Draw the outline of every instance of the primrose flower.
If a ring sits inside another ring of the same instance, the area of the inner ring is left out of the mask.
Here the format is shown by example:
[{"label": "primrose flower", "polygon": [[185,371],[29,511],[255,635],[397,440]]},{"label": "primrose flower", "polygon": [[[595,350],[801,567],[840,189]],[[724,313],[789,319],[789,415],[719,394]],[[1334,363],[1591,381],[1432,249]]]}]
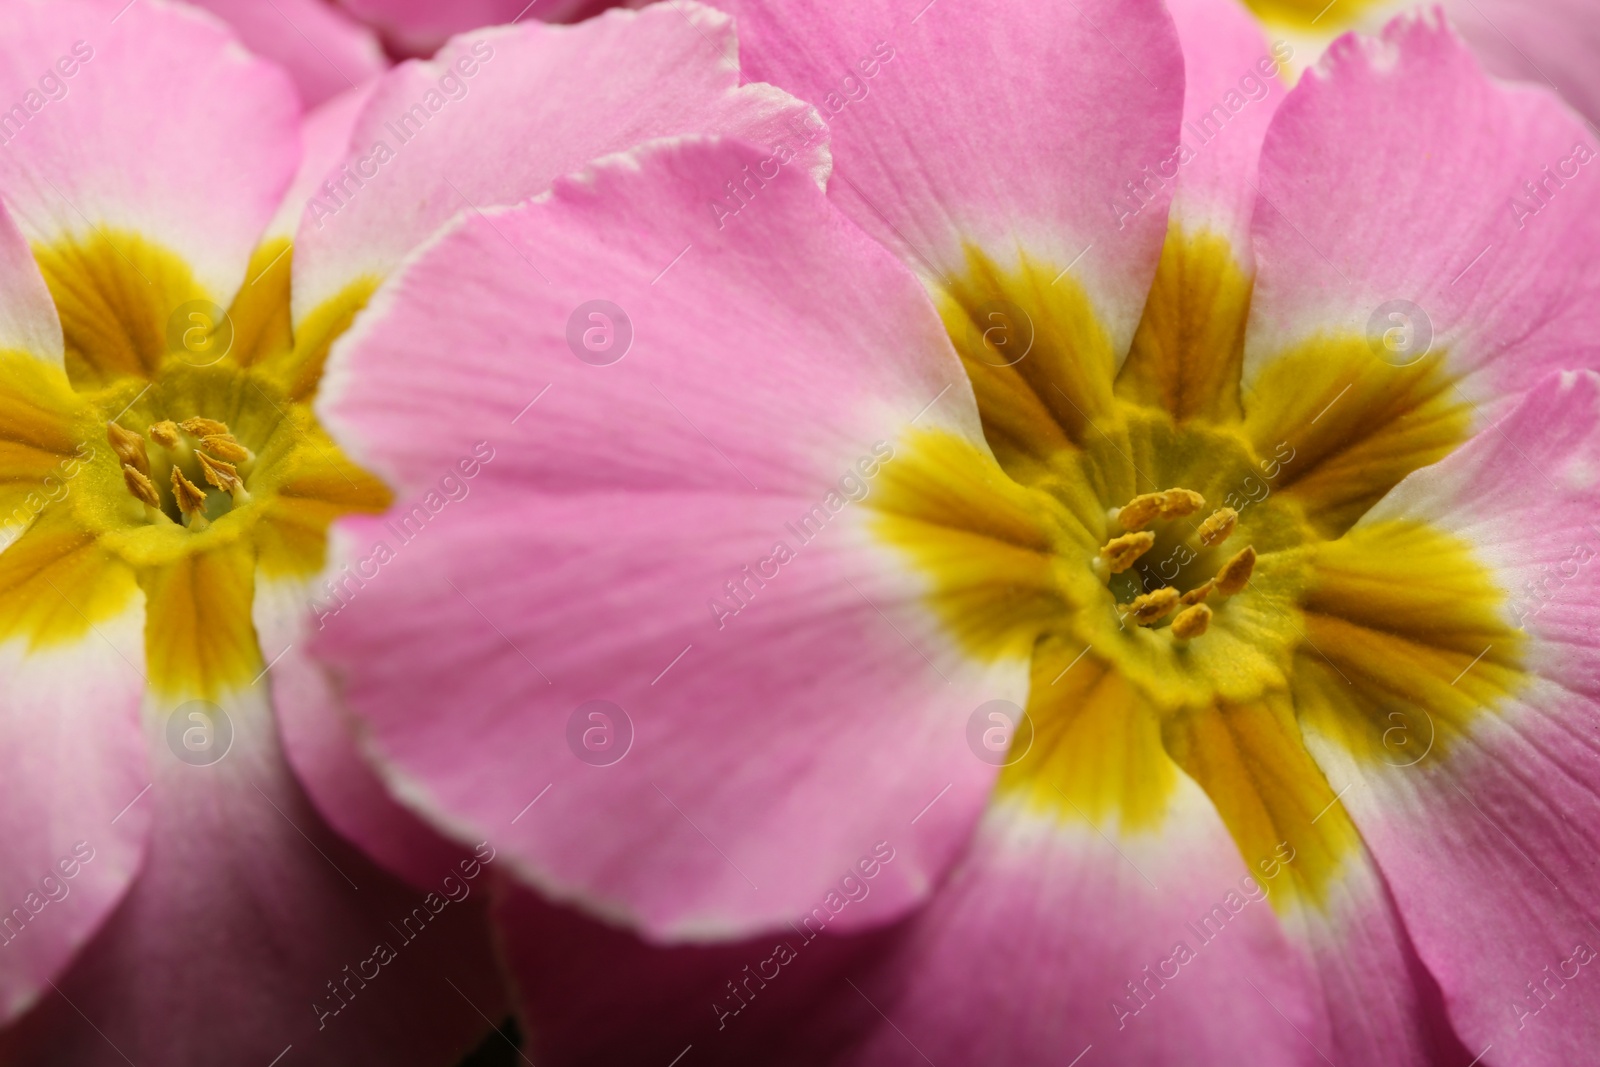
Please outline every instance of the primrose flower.
[{"label": "primrose flower", "polygon": [[[830,121],[835,166],[824,197],[774,143],[698,137],[641,147],[494,218],[466,218],[406,265],[334,355],[317,410],[355,456],[405,495],[420,495],[491,429],[498,449],[462,510],[393,552],[401,512],[340,520],[338,557],[367,577],[317,638],[391,790],[461,841],[493,836],[522,892],[497,908],[533,1035],[532,1056],[585,1064],[692,1051],[695,1062],[1316,1064],[1574,1063],[1600,1038],[1597,689],[1594,589],[1600,405],[1596,334],[1600,189],[1589,132],[1549,91],[1491,82],[1451,30],[1434,17],[1402,17],[1377,38],[1345,37],[1287,94],[1281,58],[1241,9],[1199,1],[1092,0],[1065,5],[760,2],[739,12],[745,71],[806,98]],[[589,942],[551,929],[550,901],[605,920]],[[1224,127],[1205,118],[1230,93],[1242,102]],[[1548,192],[1528,211],[1524,182]]]},{"label": "primrose flower", "polygon": [[[730,36],[728,17],[699,7],[603,17],[573,30],[531,24],[451,41],[433,62],[408,64],[302,120],[289,80],[196,10],[145,1],[115,15],[94,2],[14,3],[0,29],[0,68],[19,101],[0,126],[0,742],[7,795],[0,816],[0,1006],[0,1057],[10,1062],[191,1064],[295,1062],[450,1062],[504,1009],[479,898],[463,905],[495,846],[409,839],[407,886],[352,849],[314,807],[336,793],[348,820],[382,800],[372,776],[353,777],[354,747],[320,677],[302,658],[302,630],[333,518],[385,508],[391,489],[349,458],[311,411],[330,344],[356,320],[384,275],[453,213],[537,195],[558,174],[651,137],[718,131],[756,138],[811,117],[810,108],[768,86],[738,86],[738,71],[715,45]],[[603,82],[620,95],[561,128],[553,83],[570,93]],[[826,173],[826,138],[818,134],[806,164]],[[658,107],[627,104],[647,85]]]}]

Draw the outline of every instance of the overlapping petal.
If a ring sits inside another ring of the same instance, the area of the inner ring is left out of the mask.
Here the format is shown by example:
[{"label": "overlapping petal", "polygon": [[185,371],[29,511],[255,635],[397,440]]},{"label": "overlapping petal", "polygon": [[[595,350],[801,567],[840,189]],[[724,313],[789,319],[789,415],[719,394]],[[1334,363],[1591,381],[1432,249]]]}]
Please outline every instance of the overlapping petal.
[{"label": "overlapping petal", "polygon": [[[971,402],[938,321],[912,276],[832,208],[798,167],[779,172],[739,224],[719,229],[704,198],[764,156],[750,147],[684,141],[558,184],[552,200],[465,223],[409,268],[336,360],[321,407],[337,433],[408,495],[432,494],[383,523],[345,524],[377,573],[320,636],[396,787],[413,803],[465,835],[499,827],[521,872],[553,895],[637,922],[656,936],[708,937],[767,927],[811,904],[880,839],[902,856],[844,927],[882,920],[922,897],[969,827],[994,771],[971,757],[956,726],[983,698],[1019,692],[1019,647],[989,666],[955,648],[921,602],[923,585],[862,534],[871,503],[913,418],[981,447]],[[588,727],[621,729],[631,720],[632,748],[608,767],[587,766],[580,740]],[[720,296],[737,282],[762,294],[760,316],[729,316]],[[562,265],[558,281],[542,282],[521,259],[534,249]],[[432,320],[440,296],[483,313],[466,322]],[[449,504],[438,486],[475,472],[474,498]],[[632,328],[631,350],[620,333],[585,350],[582,330]],[[761,361],[761,380],[730,378],[728,361]],[[596,292],[615,302],[595,321],[580,314]],[[612,701],[611,720],[583,718],[590,700]],[[440,363],[441,328],[460,358]],[[949,792],[916,826],[910,820],[941,793]],[[596,226],[615,236],[607,246],[589,239]],[[917,754],[886,765],[885,750]],[[613,625],[622,602],[633,622]],[[565,616],[532,608],[565,603]]]},{"label": "overlapping petal", "polygon": [[[1596,470],[1600,460],[1600,383],[1591,371],[1553,376],[1531,391],[1514,413],[1446,459],[1404,480],[1346,536],[1388,536],[1389,556],[1329,578],[1329,598],[1349,604],[1352,592],[1371,598],[1392,572],[1431,573],[1400,536],[1409,524],[1425,523],[1461,539],[1495,578],[1487,598],[1455,585],[1415,587],[1419,615],[1407,620],[1343,610],[1368,636],[1329,626],[1323,646],[1331,660],[1320,672],[1307,672],[1301,695],[1313,750],[1336,782],[1384,871],[1419,952],[1442,986],[1453,1023],[1474,1055],[1486,1050],[1505,1064],[1566,1063],[1595,1041],[1596,991],[1585,979],[1597,945],[1596,844],[1595,716],[1600,674],[1592,593]],[[1383,626],[1403,635],[1435,633],[1436,646],[1411,638],[1395,650]],[[1365,721],[1389,744],[1351,745]],[[1492,625],[1466,629],[1464,611],[1483,612]]]}]

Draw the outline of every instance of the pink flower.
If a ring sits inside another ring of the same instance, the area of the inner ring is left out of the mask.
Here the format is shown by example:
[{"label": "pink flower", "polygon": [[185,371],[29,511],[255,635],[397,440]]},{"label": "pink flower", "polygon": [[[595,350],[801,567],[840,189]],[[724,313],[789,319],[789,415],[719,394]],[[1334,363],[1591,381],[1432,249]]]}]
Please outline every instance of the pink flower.
[{"label": "pink flower", "polygon": [[[709,1061],[892,1064],[1577,1063],[1600,1038],[1595,572],[1600,380],[1594,373],[1600,190],[1590,133],[1550,92],[1489,81],[1455,34],[1432,17],[1403,17],[1377,38],[1346,37],[1287,95],[1282,61],[1242,11],[1201,1],[1091,0],[1065,5],[754,3],[740,15],[745,74],[792,90],[830,117],[834,170],[822,195],[793,141],[681,138],[608,159],[532,204],[461,223],[413,259],[334,358],[317,410],[357,457],[396,487],[397,509],[340,522],[341,594],[318,641],[389,788],[461,842],[492,837],[517,884],[497,906],[540,1062]],[[443,487],[483,440],[494,450],[459,503]],[[577,908],[606,927],[561,924],[548,902]]]},{"label": "pink flower", "polygon": [[[533,23],[452,40],[435,61],[407,64],[303,118],[284,73],[247,52],[212,19],[185,7],[142,3],[114,12],[92,2],[14,3],[0,27],[0,67],[11,95],[0,103],[0,675],[0,1024],[0,1060],[23,1063],[435,1063],[459,1056],[505,1008],[484,921],[486,871],[500,862],[493,842],[408,841],[406,885],[354,849],[317,812],[325,797],[366,797],[343,721],[301,650],[330,522],[342,513],[382,511],[392,492],[330,438],[312,410],[328,351],[399,261],[452,217],[541,194],[554,176],[654,137],[721,132],[760,140],[811,110],[770,86],[742,86],[715,44],[732,38],[729,18],[700,7],[609,15],[562,31]],[[556,103],[557,89],[590,100],[581,114]]]}]

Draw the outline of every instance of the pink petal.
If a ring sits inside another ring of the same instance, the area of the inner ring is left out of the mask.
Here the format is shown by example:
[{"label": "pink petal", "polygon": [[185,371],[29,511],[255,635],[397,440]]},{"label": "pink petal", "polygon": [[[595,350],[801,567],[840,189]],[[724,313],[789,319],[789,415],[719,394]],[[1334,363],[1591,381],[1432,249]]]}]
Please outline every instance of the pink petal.
[{"label": "pink petal", "polygon": [[177,6],[131,5],[111,24],[103,3],[64,1],[12,5],[0,27],[0,69],[20,95],[0,126],[0,191],[23,233],[34,243],[86,236],[95,229],[132,231],[181,255],[216,301],[225,304],[242,280],[249,255],[292,173],[296,157],[298,107],[292,87],[274,65],[247,55],[212,18]]},{"label": "pink petal", "polygon": [[822,9],[807,0],[736,2],[747,74],[789,90],[817,106],[832,129],[838,175],[829,188],[845,211],[931,282],[965,268],[965,245],[975,244],[1005,268],[1024,250],[1082,280],[1119,356],[1126,351],[1159,257],[1171,187],[1154,189],[1144,210],[1120,222],[1112,199],[1173,152],[1183,99],[1180,49],[1170,16],[1154,0],[1107,0],[1019,5],[1001,0],[907,5],[896,0],[859,0]]},{"label": "pink petal", "polygon": [[[233,731],[231,746],[220,760],[204,766],[179,761],[166,743],[168,708],[146,707],[153,785],[134,808],[152,820],[147,860],[121,907],[32,1013],[0,1039],[0,1053],[10,1062],[98,1067],[132,1062],[199,1067],[220,1062],[268,1064],[283,1054],[302,1064],[434,1064],[452,1062],[478,1041],[486,1028],[479,1010],[496,1019],[503,1014],[480,901],[487,882],[481,864],[473,881],[452,867],[438,871],[433,902],[387,877],[322,825],[289,774],[274,740],[270,708],[262,697],[246,692],[224,700]],[[461,903],[447,902],[445,877],[467,889]],[[380,942],[394,950],[387,964],[373,959]]]},{"label": "pink petal", "polygon": [[[1581,944],[1592,962],[1600,942],[1600,861],[1600,762],[1600,655],[1597,651],[1593,562],[1600,540],[1592,524],[1600,503],[1595,484],[1600,467],[1600,380],[1592,371],[1553,376],[1531,390],[1512,415],[1438,464],[1412,474],[1369,513],[1363,524],[1399,519],[1424,521],[1471,543],[1510,598],[1507,625],[1522,623],[1531,642],[1525,655],[1528,686],[1477,719],[1469,736],[1443,756],[1435,753],[1400,766],[1354,760],[1338,745],[1307,737],[1331,780],[1351,786],[1343,798],[1382,868],[1418,950],[1442,988],[1452,1021],[1473,1055],[1492,1045],[1494,1063],[1563,1064],[1581,1060],[1600,1038],[1600,983],[1586,982],[1589,966],[1570,962]],[[1526,983],[1546,991],[1534,1000]]]},{"label": "pink petal", "polygon": [[518,202],[545,191],[556,176],[653,138],[694,133],[737,135],[767,146],[808,137],[800,164],[821,179],[827,172],[826,134],[805,106],[768,86],[739,86],[736,40],[729,17],[694,3],[681,3],[640,12],[615,12],[576,27],[552,27],[531,21],[453,41],[433,61],[405,63],[383,79],[353,129],[344,169],[332,169],[322,197],[310,204],[298,237],[294,279],[295,321],[359,276],[384,277],[420,242],[458,213]]},{"label": "pink petal", "polygon": [[4,205],[0,203],[0,351],[24,352],[59,367],[64,367],[64,356],[62,327],[51,296],[26,240]]},{"label": "pink petal", "polygon": [[[482,27],[527,19],[545,22],[576,22],[614,5],[614,0],[456,0],[444,5],[433,0],[338,0],[340,5],[362,20],[381,29],[391,44],[402,52],[414,55],[430,55],[450,36]],[[641,6],[638,2],[626,6]]]},{"label": "pink petal", "polygon": [[351,130],[379,83],[370,79],[355,89],[350,89],[307,111],[301,128],[302,148],[299,166],[263,237],[263,242],[275,238],[293,239],[308,203],[319,192],[318,188],[328,173],[349,151]]},{"label": "pink petal", "polygon": [[246,48],[282,66],[293,80],[305,107],[311,108],[380,74],[388,65],[375,34],[323,0],[191,0],[230,24]]},{"label": "pink petal", "polygon": [[[977,664],[956,649],[924,603],[922,580],[865,535],[866,508],[838,511],[837,529],[809,545],[788,530],[848,474],[877,463],[915,417],[983,447],[972,396],[940,323],[916,279],[837,211],[797,167],[779,169],[737,221],[720,228],[705,203],[728,177],[762,165],[763,151],[720,142],[681,141],[644,150],[556,187],[550,199],[465,223],[420,255],[334,356],[319,407],[336,434],[400,490],[389,522],[350,522],[343,528],[363,547],[383,540],[394,559],[375,564],[374,549],[318,646],[344,678],[344,690],[401,795],[459,836],[502,838],[519,874],[554,896],[642,925],[652,937],[724,937],[771,925],[810,905],[862,851],[887,838],[904,858],[844,926],[868,926],[918,901],[963,839],[994,776],[950,726],[995,695],[1021,694],[1024,663]],[[627,311],[635,336],[631,353],[607,367],[581,362],[567,340],[576,309],[601,294]],[[568,743],[569,722],[593,698],[619,703],[636,733],[630,752],[611,766],[585,765]],[[739,618],[719,620],[707,605],[784,540],[798,553]]]},{"label": "pink petal", "polygon": [[1175,178],[1177,187],[1171,217],[1191,230],[1208,229],[1227,237],[1246,270],[1251,264],[1250,224],[1256,201],[1256,176],[1262,141],[1273,114],[1287,94],[1285,60],[1290,53],[1281,42],[1267,42],[1258,23],[1234,0],[1173,0],[1169,5],[1183,46],[1186,82],[1183,122],[1176,151],[1151,168],[1156,183]]},{"label": "pink petal", "polygon": [[[1587,250],[1600,244],[1600,188],[1573,159],[1575,145],[1594,145],[1581,123],[1546,90],[1490,82],[1457,37],[1425,15],[1396,19],[1379,39],[1348,36],[1335,44],[1280,109],[1265,142],[1261,164],[1261,204],[1255,215],[1256,256],[1259,267],[1247,346],[1247,379],[1290,346],[1321,333],[1366,334],[1370,315],[1388,300],[1410,300],[1430,319],[1434,345],[1455,374],[1474,372],[1466,387],[1482,403],[1505,403],[1553,369],[1596,364],[1600,277]],[[1512,205],[1529,198],[1522,183],[1544,180],[1544,165],[1558,171],[1564,158],[1572,171],[1535,214],[1519,218]]]},{"label": "pink petal", "polygon": [[0,811],[0,839],[5,842],[0,874],[0,1024],[11,1021],[44,994],[117,905],[141,863],[150,826],[149,796],[139,799],[149,780],[139,730],[143,616],[142,602],[121,617],[98,624],[98,630],[71,647],[29,649],[21,639],[0,644],[0,724],[0,776],[8,792]]}]

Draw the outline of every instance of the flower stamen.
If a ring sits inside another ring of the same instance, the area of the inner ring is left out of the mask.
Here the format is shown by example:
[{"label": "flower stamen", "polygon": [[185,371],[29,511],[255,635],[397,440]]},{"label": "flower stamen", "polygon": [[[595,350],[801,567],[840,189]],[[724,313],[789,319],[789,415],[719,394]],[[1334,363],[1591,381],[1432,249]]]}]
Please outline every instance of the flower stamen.
[{"label": "flower stamen", "polygon": [[1249,582],[1256,559],[1256,554],[1253,546],[1248,546],[1227,561],[1219,571],[1215,579],[1216,592],[1224,596],[1232,596],[1242,591]]},{"label": "flower stamen", "polygon": [[1112,574],[1122,573],[1132,567],[1136,560],[1151,548],[1155,542],[1155,535],[1149,532],[1135,532],[1122,535],[1111,540],[1100,549],[1100,558],[1104,560]]},{"label": "flower stamen", "polygon": [[1232,507],[1224,507],[1216,510],[1201,523],[1196,533],[1202,545],[1211,546],[1221,543],[1227,539],[1237,526],[1238,512]]},{"label": "flower stamen", "polygon": [[1166,520],[1185,517],[1198,511],[1206,504],[1204,498],[1200,493],[1182,488],[1174,488],[1163,492],[1140,494],[1116,512],[1116,521],[1127,531],[1140,531],[1157,519]]},{"label": "flower stamen", "polygon": [[1209,626],[1213,613],[1211,608],[1203,604],[1194,604],[1180,612],[1171,622],[1171,631],[1175,638],[1187,640],[1203,635]]},{"label": "flower stamen", "polygon": [[1178,607],[1180,597],[1177,589],[1167,586],[1137,597],[1129,605],[1128,612],[1139,625],[1151,625],[1161,620]]},{"label": "flower stamen", "polygon": [[171,473],[172,486],[177,505],[185,520],[186,525],[192,530],[203,530],[209,526],[209,521],[204,514],[206,494],[187,478],[178,467],[174,466]]},{"label": "flower stamen", "polygon": [[114,422],[107,422],[107,439],[114,453],[123,464],[132,467],[140,474],[149,477],[150,468],[147,451],[143,437],[118,425]]}]

